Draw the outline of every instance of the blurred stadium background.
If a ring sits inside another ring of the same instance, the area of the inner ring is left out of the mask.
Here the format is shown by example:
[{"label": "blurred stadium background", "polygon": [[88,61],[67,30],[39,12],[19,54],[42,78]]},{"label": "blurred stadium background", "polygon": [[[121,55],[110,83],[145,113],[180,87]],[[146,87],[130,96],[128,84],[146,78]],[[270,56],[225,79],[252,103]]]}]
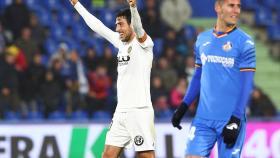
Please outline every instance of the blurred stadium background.
[{"label": "blurred stadium background", "polygon": [[[16,157],[27,158],[47,157],[56,158],[73,158],[92,157],[99,158],[103,147],[106,131],[116,104],[116,56],[117,50],[109,43],[89,29],[67,0],[0,0],[0,7],[0,158]],[[155,44],[154,51],[154,63],[151,81],[151,93],[156,117],[157,139],[157,158],[164,158],[183,157],[188,128],[190,118],[195,114],[196,102],[192,105],[186,118],[184,131],[179,131],[172,128],[169,120],[174,110],[179,105],[191,78],[194,64],[193,55],[193,45],[198,33],[215,26],[214,0],[209,1],[199,0],[176,0],[175,4],[170,0],[138,0],[138,8],[141,15],[144,28],[153,39]],[[255,85],[247,108],[248,120],[247,136],[242,157],[247,158],[280,158],[280,26],[280,3],[276,0],[241,0],[243,10],[239,26],[256,39],[257,69],[255,80]],[[105,25],[114,30],[115,12],[121,8],[127,6],[125,0],[79,0],[82,4],[101,20]],[[134,153],[128,149],[121,157],[134,158]],[[216,148],[211,157],[216,158]]]}]

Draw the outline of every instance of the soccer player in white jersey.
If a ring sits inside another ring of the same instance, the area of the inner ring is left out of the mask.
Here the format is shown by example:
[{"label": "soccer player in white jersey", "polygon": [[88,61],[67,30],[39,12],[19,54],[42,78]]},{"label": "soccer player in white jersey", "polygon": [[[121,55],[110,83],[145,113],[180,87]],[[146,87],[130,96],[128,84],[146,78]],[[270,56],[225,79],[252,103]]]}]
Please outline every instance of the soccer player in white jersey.
[{"label": "soccer player in white jersey", "polygon": [[118,68],[117,91],[117,96],[118,102],[111,126],[106,137],[105,147],[102,158],[118,158],[124,147],[130,147],[133,145],[138,158],[155,158],[155,140],[154,117],[154,113],[151,101],[150,92],[150,74],[152,65],[153,55],[152,49],[154,45],[152,39],[147,35],[142,26],[141,20],[136,5],[136,0],[127,0],[131,8],[120,11],[117,15],[116,20],[116,33],[107,27],[98,19],[87,11],[78,0],[69,0],[90,28],[113,44],[118,50]]}]

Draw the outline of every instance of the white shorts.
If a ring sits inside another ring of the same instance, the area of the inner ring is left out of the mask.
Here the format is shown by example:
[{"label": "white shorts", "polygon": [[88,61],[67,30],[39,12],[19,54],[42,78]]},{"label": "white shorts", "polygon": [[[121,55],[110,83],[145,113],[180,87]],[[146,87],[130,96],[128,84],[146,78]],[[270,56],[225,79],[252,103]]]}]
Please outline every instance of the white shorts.
[{"label": "white shorts", "polygon": [[133,111],[125,112],[115,112],[111,123],[111,127],[109,129],[106,136],[106,140],[105,144],[120,147],[130,148],[130,147],[134,146],[135,151],[142,151],[155,150],[155,137],[154,116],[154,112],[153,108],[141,108]]}]

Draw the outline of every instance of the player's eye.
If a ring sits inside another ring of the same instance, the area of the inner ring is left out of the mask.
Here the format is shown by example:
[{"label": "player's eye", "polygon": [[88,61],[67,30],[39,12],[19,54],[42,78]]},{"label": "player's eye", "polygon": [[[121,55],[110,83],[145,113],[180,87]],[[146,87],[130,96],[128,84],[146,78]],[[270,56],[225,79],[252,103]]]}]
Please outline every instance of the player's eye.
[{"label": "player's eye", "polygon": [[228,4],[228,6],[232,8],[237,7],[238,7],[240,10],[241,6],[240,4]]},{"label": "player's eye", "polygon": [[237,6],[240,10],[241,6],[239,3]]},{"label": "player's eye", "polygon": [[233,8],[234,6],[234,4],[229,4],[229,7]]}]

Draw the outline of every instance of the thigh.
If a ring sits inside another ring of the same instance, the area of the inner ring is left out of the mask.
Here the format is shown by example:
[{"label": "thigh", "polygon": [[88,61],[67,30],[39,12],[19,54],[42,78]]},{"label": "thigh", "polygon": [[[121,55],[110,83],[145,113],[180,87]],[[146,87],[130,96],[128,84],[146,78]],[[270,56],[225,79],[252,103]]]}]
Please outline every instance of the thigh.
[{"label": "thigh", "polygon": [[126,114],[120,113],[115,113],[108,131],[106,135],[106,139],[105,144],[108,145],[119,147],[126,147],[130,144],[131,140],[130,136],[125,126],[124,125],[123,119],[125,115]]},{"label": "thigh", "polygon": [[217,135],[215,130],[212,128],[211,127],[212,122],[207,120],[196,118],[193,121],[189,131],[188,136],[186,148],[185,155],[189,157],[193,156],[204,157],[208,157],[210,154],[211,150],[213,147],[217,139]]},{"label": "thigh", "polygon": [[120,154],[121,153],[123,148],[109,145],[105,145],[104,151],[102,155],[102,158],[118,158]]},{"label": "thigh", "polygon": [[139,109],[135,111],[131,112],[128,113],[126,120],[126,126],[128,130],[134,145],[135,151],[148,151],[155,150],[155,136],[154,117],[154,112],[152,108],[145,108],[143,109]]},{"label": "thigh", "polygon": [[155,158],[155,152],[151,150],[152,151],[143,151],[137,152],[137,158]]},{"label": "thigh", "polygon": [[230,148],[223,142],[223,137],[220,135],[218,138],[218,142],[217,140],[218,146],[218,152],[219,158],[239,158],[241,156],[241,152],[243,144],[245,139],[246,127],[246,121],[244,120],[245,121],[241,121],[240,131],[236,142],[234,146]]}]

